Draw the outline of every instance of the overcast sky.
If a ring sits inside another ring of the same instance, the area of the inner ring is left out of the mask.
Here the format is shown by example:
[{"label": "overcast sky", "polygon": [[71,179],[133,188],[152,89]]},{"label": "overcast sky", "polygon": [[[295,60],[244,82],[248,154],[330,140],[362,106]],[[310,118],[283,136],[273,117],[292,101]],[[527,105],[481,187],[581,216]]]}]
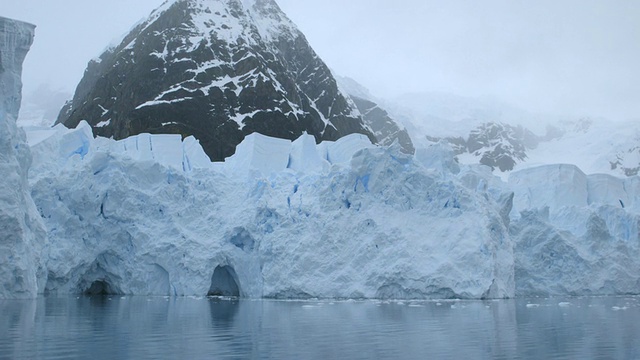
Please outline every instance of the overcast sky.
[{"label": "overcast sky", "polygon": [[[311,44],[330,67],[339,73],[353,78],[365,85],[376,95],[389,98],[408,92],[439,91],[468,96],[492,96],[534,111],[599,116],[617,119],[640,118],[640,0],[299,0],[277,0],[281,7],[306,35]],[[2,0],[0,15],[27,21],[38,25],[36,40],[24,68],[25,93],[31,91],[43,82],[72,92],[81,77],[87,62],[160,4],[163,0]]]}]

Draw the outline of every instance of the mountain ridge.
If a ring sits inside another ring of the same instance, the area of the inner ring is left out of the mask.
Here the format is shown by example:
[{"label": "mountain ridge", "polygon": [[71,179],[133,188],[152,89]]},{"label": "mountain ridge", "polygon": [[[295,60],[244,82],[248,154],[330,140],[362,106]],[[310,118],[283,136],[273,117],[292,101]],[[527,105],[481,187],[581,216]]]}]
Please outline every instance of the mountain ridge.
[{"label": "mountain ridge", "polygon": [[355,105],[348,96],[340,91],[329,69],[313,50],[303,35],[272,0],[241,1],[237,0],[173,0],[166,2],[124,38],[120,45],[105,52],[97,60],[90,62],[72,100],[61,111],[57,122],[73,128],[82,120],[88,121],[97,135],[119,139],[145,132],[154,133],[176,133],[184,136],[196,136],[212,160],[221,160],[233,154],[236,146],[251,132],[292,140],[306,132],[314,136],[317,142],[336,139],[351,133],[365,134],[375,143],[375,138],[363,121]]}]

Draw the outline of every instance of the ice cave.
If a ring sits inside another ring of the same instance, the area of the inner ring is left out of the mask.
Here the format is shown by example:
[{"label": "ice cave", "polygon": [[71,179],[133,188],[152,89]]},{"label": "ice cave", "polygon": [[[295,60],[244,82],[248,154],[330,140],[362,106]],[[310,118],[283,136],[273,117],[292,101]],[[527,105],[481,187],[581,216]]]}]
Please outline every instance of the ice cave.
[{"label": "ice cave", "polygon": [[229,266],[217,266],[215,269],[211,279],[211,286],[206,296],[221,296],[240,297],[240,288],[237,282],[237,276],[235,270]]}]

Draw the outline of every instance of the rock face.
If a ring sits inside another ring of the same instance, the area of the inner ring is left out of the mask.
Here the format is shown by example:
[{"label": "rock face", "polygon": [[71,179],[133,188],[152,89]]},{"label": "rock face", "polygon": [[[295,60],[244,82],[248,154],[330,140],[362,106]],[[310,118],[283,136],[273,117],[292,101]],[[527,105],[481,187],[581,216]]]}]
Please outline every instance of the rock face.
[{"label": "rock face", "polygon": [[335,140],[350,133],[361,133],[373,137],[351,100],[339,91],[331,72],[309,45],[304,36],[272,0],[169,0],[151,14],[149,19],[132,30],[118,46],[109,50],[90,63],[72,101],[61,111],[57,122],[73,128],[84,119],[93,127],[95,135],[119,139],[142,133],[170,133],[196,137],[212,160],[221,160],[233,154],[236,147],[246,135],[254,132],[286,139],[296,139],[305,131],[317,140]]},{"label": "rock face", "polygon": [[353,100],[363,117],[364,123],[373,131],[377,144],[384,146],[388,146],[396,142],[398,143],[404,153],[411,154],[415,153],[415,148],[407,129],[392,117],[383,107],[379,105],[380,101],[373,96],[368,89],[353,79],[335,75],[339,85]]},{"label": "rock face", "polygon": [[413,154],[415,149],[407,130],[402,128],[390,117],[388,113],[374,102],[366,99],[357,97],[352,95],[352,98],[358,109],[362,114],[364,122],[372,130],[378,144],[384,146],[388,146],[397,141],[403,152],[407,154]]},{"label": "rock face", "polygon": [[31,156],[24,132],[15,125],[21,102],[21,82],[22,64],[33,40],[35,26],[6,18],[0,17],[0,298],[29,298],[37,295],[39,287],[39,280],[43,281],[46,274],[41,256],[45,240],[45,232],[38,213],[31,197],[27,179]]},{"label": "rock face", "polygon": [[[507,124],[490,122],[479,125],[476,129],[472,130],[467,138],[457,137],[444,138],[455,148],[456,155],[469,154],[473,157],[478,159],[479,163],[504,172],[513,170],[516,165],[527,159],[527,151],[536,148],[540,140],[532,132],[521,126],[515,126]],[[441,140],[440,138],[430,137],[426,137],[431,141],[437,142]]]}]

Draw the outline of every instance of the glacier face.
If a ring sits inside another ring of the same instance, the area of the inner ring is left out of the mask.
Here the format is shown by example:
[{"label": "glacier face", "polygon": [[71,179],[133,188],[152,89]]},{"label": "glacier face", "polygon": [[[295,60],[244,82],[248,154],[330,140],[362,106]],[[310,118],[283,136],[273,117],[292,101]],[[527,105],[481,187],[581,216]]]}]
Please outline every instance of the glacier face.
[{"label": "glacier face", "polygon": [[30,150],[26,142],[24,131],[16,126],[16,120],[20,106],[21,96],[21,81],[22,63],[32,43],[35,26],[25,23],[0,17],[0,85],[0,298],[24,298],[34,297],[46,276],[44,260],[41,256],[45,246],[46,234],[30,194],[27,176],[31,160]]},{"label": "glacier face", "polygon": [[516,296],[636,294],[640,292],[640,226],[639,177],[634,177],[623,179],[604,174],[586,175],[575,165],[548,165],[512,173],[508,183],[515,193],[510,233],[514,244],[516,289]]},{"label": "glacier face", "polygon": [[509,184],[494,176],[489,167],[459,165],[454,159],[454,150],[444,141],[416,151],[415,155],[403,154],[399,146],[384,148],[373,146],[365,136],[353,134],[334,142],[317,143],[310,134],[293,141],[251,134],[224,163],[210,163],[198,141],[191,137],[141,134],[121,141],[93,137],[90,125],[83,123],[77,128],[31,129],[27,134],[34,157],[31,175],[32,195],[50,232],[46,271],[38,291],[52,294],[101,293],[159,295],[235,295],[247,297],[292,298],[322,297],[341,298],[493,298],[497,297],[637,294],[640,287],[639,235],[640,231],[640,178],[621,179],[605,174],[586,175],[574,165],[551,165],[512,172]]},{"label": "glacier face", "polygon": [[56,128],[28,134],[35,156],[31,180],[34,199],[49,231],[48,274],[43,292],[54,294],[106,292],[128,294],[183,295],[220,294],[278,298],[325,297],[352,298],[509,297],[514,295],[513,256],[505,216],[511,209],[511,192],[495,183],[490,172],[457,167],[447,146],[434,146],[409,157],[395,148],[374,148],[363,135],[355,135],[318,145],[309,134],[293,142],[252,134],[224,164],[199,161],[205,155],[195,140],[143,134],[121,141],[92,137],[90,126],[84,123],[76,129]]}]

